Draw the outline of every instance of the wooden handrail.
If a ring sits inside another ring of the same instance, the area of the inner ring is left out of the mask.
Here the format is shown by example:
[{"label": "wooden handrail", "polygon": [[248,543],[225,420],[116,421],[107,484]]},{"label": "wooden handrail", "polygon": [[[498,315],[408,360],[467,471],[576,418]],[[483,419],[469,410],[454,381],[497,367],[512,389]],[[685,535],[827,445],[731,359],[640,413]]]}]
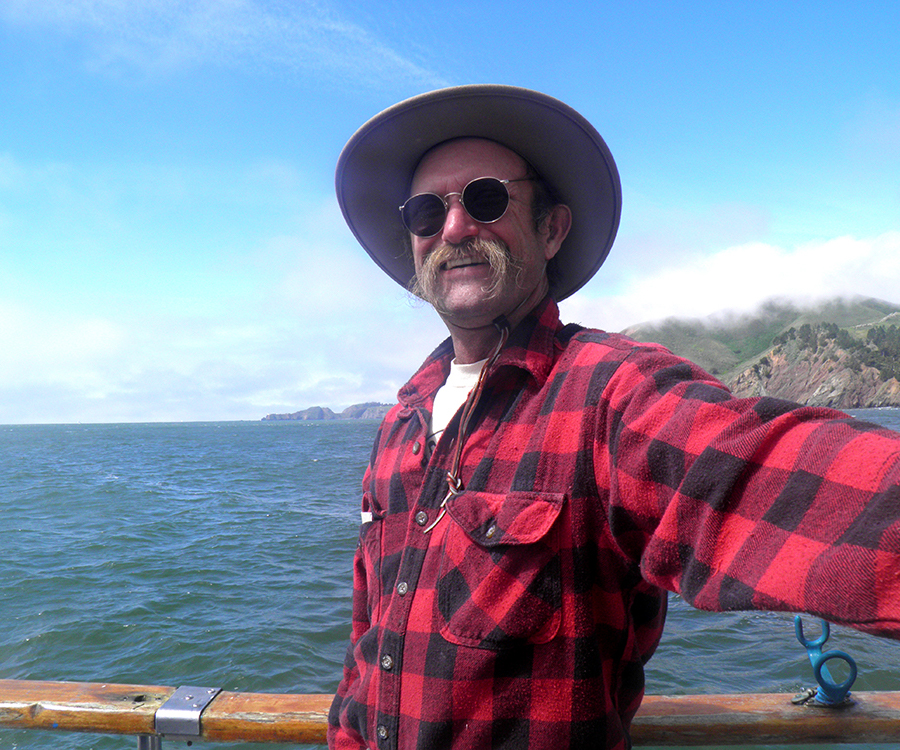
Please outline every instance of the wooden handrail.
[{"label": "wooden handrail", "polygon": [[[0,725],[13,727],[131,735],[154,735],[156,712],[175,691],[175,687],[118,684],[0,680]],[[201,723],[201,738],[212,741],[291,742],[298,744],[319,744],[325,742],[327,714],[333,695],[240,693],[221,691],[203,713]]]},{"label": "wooden handrail", "polygon": [[632,726],[632,736],[635,745],[685,746],[712,745],[811,744],[827,743],[840,744],[880,744],[900,741],[900,692],[860,692],[852,694],[852,703],[846,707],[836,708],[792,704],[790,694],[758,694],[646,696]]},{"label": "wooden handrail", "polygon": [[[844,743],[876,744],[900,741],[900,692],[854,692],[852,705],[837,709],[793,705],[789,694],[767,694],[646,696],[631,729],[634,745],[685,746],[710,745]],[[129,735],[154,735],[156,712],[176,689],[172,687],[91,683],[0,680],[0,725],[28,729],[44,729]],[[202,713],[200,740],[316,744],[325,743],[326,719],[332,695],[241,693],[222,691]]]}]

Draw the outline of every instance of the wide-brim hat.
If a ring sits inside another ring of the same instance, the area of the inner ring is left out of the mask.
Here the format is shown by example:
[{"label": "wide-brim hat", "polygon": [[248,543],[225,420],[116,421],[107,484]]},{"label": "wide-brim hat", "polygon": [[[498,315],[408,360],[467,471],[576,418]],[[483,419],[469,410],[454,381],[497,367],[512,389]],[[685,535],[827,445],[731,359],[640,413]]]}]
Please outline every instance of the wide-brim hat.
[{"label": "wide-brim hat", "polygon": [[523,157],[572,211],[572,228],[551,264],[551,293],[557,301],[572,295],[593,276],[607,256],[615,238],[621,211],[621,188],[616,165],[603,139],[586,119],[568,105],[537,91],[502,85],[468,85],[432,91],[403,101],[370,118],[349,140],[339,158],[336,171],[337,199],[348,225],[362,246],[386,273],[403,286],[407,287],[415,272],[398,209],[408,197],[413,174],[423,155],[437,144],[459,137],[478,137],[496,141]]}]

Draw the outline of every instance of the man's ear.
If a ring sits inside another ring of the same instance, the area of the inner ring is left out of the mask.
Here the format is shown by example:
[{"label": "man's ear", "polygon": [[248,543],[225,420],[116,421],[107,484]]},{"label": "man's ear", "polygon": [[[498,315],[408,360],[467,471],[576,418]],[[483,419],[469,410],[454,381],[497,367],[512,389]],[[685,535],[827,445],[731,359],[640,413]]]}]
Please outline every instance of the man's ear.
[{"label": "man's ear", "polygon": [[555,256],[570,230],[572,217],[569,207],[563,204],[556,204],[544,221],[541,232],[545,242],[545,259],[549,260]]}]

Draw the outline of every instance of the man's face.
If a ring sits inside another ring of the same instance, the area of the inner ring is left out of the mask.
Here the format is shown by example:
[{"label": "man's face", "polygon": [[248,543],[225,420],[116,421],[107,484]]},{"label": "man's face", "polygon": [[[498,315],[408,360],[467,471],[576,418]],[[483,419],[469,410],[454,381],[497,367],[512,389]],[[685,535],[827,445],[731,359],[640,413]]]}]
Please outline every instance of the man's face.
[{"label": "man's face", "polygon": [[[546,262],[557,252],[559,243],[547,240],[546,232],[536,232],[531,211],[534,184],[528,180],[509,183],[510,203],[504,217],[493,223],[480,223],[468,215],[456,195],[448,197],[449,208],[443,228],[437,235],[427,238],[411,236],[412,250],[417,276],[422,281],[423,269],[430,256],[441,259],[450,248],[448,260],[435,264],[427,298],[444,318],[463,326],[488,324],[500,314],[508,315],[531,297],[531,307],[547,293]],[[516,180],[527,176],[525,161],[512,151],[494,142],[480,139],[460,139],[440,146],[427,154],[420,163],[413,178],[411,194],[431,192],[441,196],[461,191],[471,180],[482,177]],[[498,275],[477,246],[476,240],[494,241],[507,250],[512,262]]]}]

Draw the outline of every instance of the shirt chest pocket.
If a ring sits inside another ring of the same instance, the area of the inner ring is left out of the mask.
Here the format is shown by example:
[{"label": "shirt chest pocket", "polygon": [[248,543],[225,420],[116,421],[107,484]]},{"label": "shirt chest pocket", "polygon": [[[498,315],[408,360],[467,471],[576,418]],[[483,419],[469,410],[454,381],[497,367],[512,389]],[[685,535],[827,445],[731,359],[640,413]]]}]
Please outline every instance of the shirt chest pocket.
[{"label": "shirt chest pocket", "polygon": [[526,642],[543,643],[552,639],[559,630],[561,618],[561,599],[559,525],[557,521],[565,500],[565,494],[526,492],[514,492],[502,495],[484,492],[466,491],[450,499],[447,508],[451,522],[447,527],[438,580],[437,604],[442,636],[455,644],[490,649],[508,647]]}]

